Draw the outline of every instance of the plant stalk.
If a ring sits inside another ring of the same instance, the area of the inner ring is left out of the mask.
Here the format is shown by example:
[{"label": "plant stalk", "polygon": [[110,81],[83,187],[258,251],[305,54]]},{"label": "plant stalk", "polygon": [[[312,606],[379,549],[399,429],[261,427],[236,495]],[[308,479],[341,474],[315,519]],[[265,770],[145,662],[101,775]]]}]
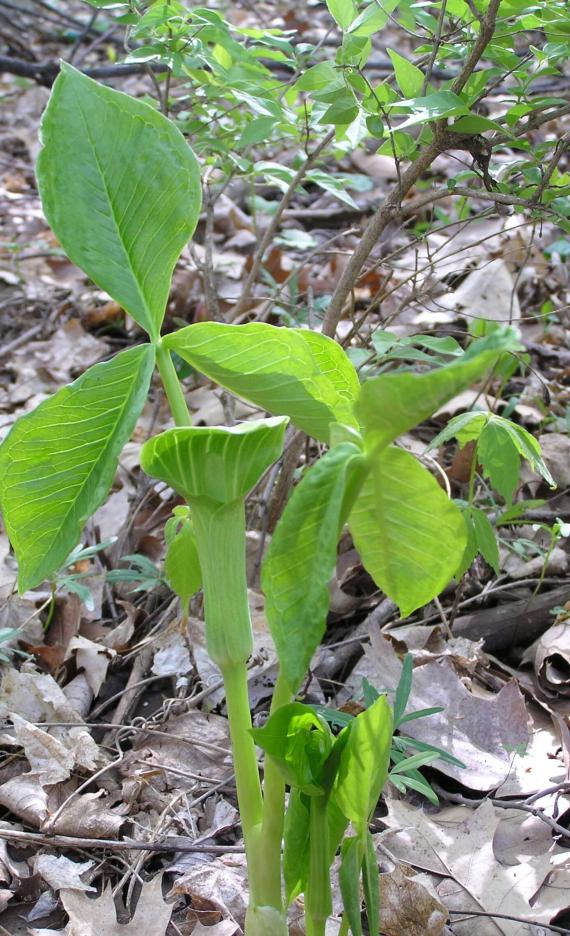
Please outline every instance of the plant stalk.
[{"label": "plant stalk", "polygon": [[325,936],[326,921],[332,912],[332,901],[329,864],[329,838],[327,812],[328,796],[311,796],[310,805],[309,870],[305,899],[307,936]]},{"label": "plant stalk", "polygon": [[[263,836],[263,801],[255,746],[251,732],[252,724],[248,693],[247,662],[253,647],[253,640],[247,588],[245,553],[245,511],[243,499],[238,499],[227,504],[219,504],[204,498],[197,498],[190,504],[203,580],[207,647],[209,655],[220,668],[223,675],[231,738],[239,808],[247,860],[250,894],[250,904],[246,921],[246,936],[287,936],[286,920],[282,905],[281,886],[281,837]],[[277,803],[277,785],[273,794]]]},{"label": "plant stalk", "polygon": [[[285,783],[281,773],[270,757],[266,755],[264,760],[263,813],[261,832],[260,847],[266,863],[265,871],[266,891],[271,898],[271,902],[276,906],[282,903],[282,868],[281,853],[283,837],[285,806]],[[270,714],[291,701],[292,693],[281,673],[279,673],[276,682],[270,710]]]},{"label": "plant stalk", "polygon": [[170,352],[159,342],[156,349],[157,364],[161,379],[176,426],[189,426],[193,424],[172,359]]}]

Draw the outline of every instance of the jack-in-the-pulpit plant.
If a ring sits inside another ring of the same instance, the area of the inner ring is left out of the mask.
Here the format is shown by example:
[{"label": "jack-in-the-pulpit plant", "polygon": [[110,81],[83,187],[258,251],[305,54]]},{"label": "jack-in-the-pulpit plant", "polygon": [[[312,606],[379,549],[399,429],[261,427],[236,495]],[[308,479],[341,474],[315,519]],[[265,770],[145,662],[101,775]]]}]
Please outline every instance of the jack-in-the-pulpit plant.
[{"label": "jack-in-the-pulpit plant", "polygon": [[[324,632],[339,535],[346,523],[373,581],[408,615],[437,596],[461,568],[467,544],[466,519],[426,468],[395,441],[488,371],[507,352],[520,348],[516,332],[505,327],[473,343],[448,364],[429,371],[380,374],[361,385],[351,362],[339,345],[316,332],[260,324],[197,323],[161,338],[161,330],[174,263],[195,229],[200,210],[199,165],[177,128],[150,106],[102,86],[66,65],[56,81],[44,119],[37,173],[44,211],[68,256],[121,305],[148,335],[148,340],[90,369],[16,423],[0,448],[0,494],[4,519],[19,565],[19,587],[23,591],[54,577],[78,542],[85,523],[109,493],[121,449],[133,432],[157,366],[176,425],[145,443],[140,464],[148,474],[169,484],[185,501],[167,526],[166,577],[181,599],[184,616],[192,593],[203,586],[208,652],[223,672],[240,812],[248,864],[250,903],[246,923],[246,936],[285,936],[290,901],[304,893],[307,934],[322,936],[332,910],[330,868],[340,847],[340,883],[344,904],[343,933],[362,934],[361,910],[364,897],[370,934],[379,930],[378,868],[368,824],[387,777],[393,724],[391,708],[382,694],[336,736],[318,712],[295,698]],[[279,658],[279,673],[267,724],[252,730],[246,667],[253,647],[245,568],[245,499],[267,469],[280,459],[288,421],[325,445],[328,450],[305,474],[291,496],[268,548],[261,574],[267,617]],[[173,352],[221,386],[271,414],[233,427],[193,427],[171,356]],[[255,746],[266,752],[262,786]],[[533,464],[543,470],[537,452]]]}]

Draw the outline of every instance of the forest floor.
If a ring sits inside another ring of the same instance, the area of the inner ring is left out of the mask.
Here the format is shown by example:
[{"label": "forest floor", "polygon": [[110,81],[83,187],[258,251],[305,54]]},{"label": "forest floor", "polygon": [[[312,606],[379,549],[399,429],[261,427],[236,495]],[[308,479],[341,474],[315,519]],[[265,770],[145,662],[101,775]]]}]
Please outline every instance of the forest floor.
[{"label": "forest floor", "polygon": [[[523,466],[516,498],[541,501],[522,513],[522,523],[501,533],[499,576],[481,558],[433,604],[404,621],[367,575],[348,536],[341,541],[326,637],[304,689],[305,700],[342,709],[362,698],[363,679],[392,697],[407,650],[415,664],[409,711],[441,705],[443,712],[408,724],[410,737],[442,747],[464,763],[463,769],[440,760],[421,770],[441,800],[438,808],[411,791],[405,797],[389,786],[373,823],[382,872],[382,932],[388,936],[521,936],[570,931],[570,586],[568,574],[570,521],[570,240],[548,222],[539,227],[518,214],[499,215],[482,202],[474,216],[451,223],[445,199],[420,221],[388,229],[355,296],[353,316],[341,321],[340,336],[351,339],[355,361],[370,361],[369,352],[359,347],[376,328],[392,332],[401,343],[413,336],[462,336],[473,317],[513,322],[520,328],[532,365],[511,378],[498,400],[491,387],[464,392],[403,441],[419,456],[448,418],[471,407],[483,393],[487,408],[508,414],[539,438],[556,491]],[[138,459],[143,441],[170,423],[162,392],[157,384],[121,460],[110,498],[88,524],[82,544],[101,547],[61,570],[54,595],[47,585],[18,597],[15,590],[16,566],[6,534],[0,529],[0,627],[18,631],[8,642],[0,695],[0,934],[92,933],[115,934],[234,936],[243,924],[247,891],[220,674],[206,656],[199,598],[195,600],[188,630],[180,626],[178,604],[162,578],[163,526],[175,503],[173,492],[144,478]],[[42,214],[34,175],[39,123],[50,89],[4,73],[0,85],[0,439],[18,418],[94,363],[141,339],[137,326],[63,255]],[[368,217],[395,174],[392,158],[361,150],[341,162],[357,207],[349,207],[328,193],[305,190],[288,210],[255,298],[258,319],[319,327],[321,311]],[[213,267],[222,314],[232,307],[258,235],[238,187],[223,196],[213,218]],[[277,663],[264,618],[259,575],[268,492],[250,505],[249,562],[255,654],[250,673],[250,701],[257,723],[266,714]],[[204,283],[197,257],[185,252],[177,268],[167,314],[167,329],[208,317]],[[195,425],[226,423],[229,403],[211,383],[190,375],[184,386]],[[436,453],[454,497],[464,496],[471,466],[462,453],[446,447]],[[54,61],[67,50],[57,31],[29,32],[38,60]],[[114,85],[134,95],[154,93],[147,75],[133,75]],[[360,333],[353,325],[381,288],[384,301]],[[435,170],[445,180],[458,171],[453,155],[440,157]],[[124,918],[132,923],[116,927],[113,897],[118,895]],[[252,408],[236,401],[229,416],[247,419]],[[258,5],[278,23],[280,5]],[[315,11],[301,29],[320,30]],[[564,127],[547,125],[540,132],[562,135]],[[201,223],[197,234],[198,255],[206,233]],[[294,907],[290,932],[300,931]]]}]

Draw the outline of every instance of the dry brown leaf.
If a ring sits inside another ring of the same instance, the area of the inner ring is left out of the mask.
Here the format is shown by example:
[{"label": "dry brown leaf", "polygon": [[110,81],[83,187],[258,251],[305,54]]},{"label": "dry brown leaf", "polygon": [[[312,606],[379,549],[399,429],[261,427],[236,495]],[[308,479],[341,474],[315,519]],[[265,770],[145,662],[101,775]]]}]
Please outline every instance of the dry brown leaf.
[{"label": "dry brown leaf", "polygon": [[80,892],[63,889],[61,893],[62,903],[70,918],[64,936],[142,936],[164,936],[171,918],[173,907],[164,901],[162,895],[162,876],[158,875],[149,882],[144,884],[133,917],[129,923],[120,925],[117,921],[111,886],[108,886],[98,899],[90,899]]},{"label": "dry brown leaf", "polygon": [[[503,865],[497,861],[493,851],[494,836],[499,824],[505,817],[503,810],[498,810],[486,799],[475,811],[461,806],[443,810],[435,816],[427,816],[404,801],[390,800],[388,815],[384,821],[395,833],[380,833],[379,840],[395,857],[417,866],[416,852],[431,865],[427,870],[453,878],[476,903],[479,908],[489,912],[498,912],[535,922],[549,923],[554,913],[549,899],[541,906],[540,893],[553,869],[551,854],[539,854],[515,865]],[[507,936],[527,936],[529,929],[526,924],[495,920],[496,931]],[[564,902],[558,905],[558,910],[564,909],[570,902],[570,890],[560,887],[559,894],[564,894]],[[562,875],[570,870],[568,857],[564,856],[557,871]],[[458,893],[458,907],[461,903],[462,894]]]},{"label": "dry brown leaf", "polygon": [[486,261],[466,277],[457,289],[452,293],[439,297],[438,304],[460,315],[465,311],[470,319],[483,319],[501,322],[520,321],[521,311],[519,302],[515,289],[514,279],[506,263],[501,258],[490,261]]},{"label": "dry brown leaf", "polygon": [[37,777],[33,777],[27,774],[19,777],[14,777],[0,786],[0,805],[4,806],[9,812],[33,826],[39,827],[48,815],[48,806],[47,793],[42,787]]},{"label": "dry brown leaf", "polygon": [[64,888],[82,892],[95,892],[96,888],[90,886],[81,880],[81,876],[91,869],[95,863],[92,859],[82,863],[72,861],[62,855],[41,854],[37,854],[33,862],[35,873],[39,874],[52,890],[58,891]]},{"label": "dry brown leaf", "polygon": [[158,637],[151,671],[158,676],[183,676],[191,671],[193,665],[190,657],[189,646],[179,628],[165,630]]},{"label": "dry brown leaf", "polygon": [[[111,809],[103,791],[95,793],[85,793],[71,800],[60,815],[51,831],[58,834],[69,835],[97,839],[107,838],[113,839],[118,837],[126,821],[125,816],[119,814]],[[54,809],[50,809],[51,814],[59,804],[55,804]]]},{"label": "dry brown leaf", "polygon": [[568,556],[563,548],[556,546],[548,554],[546,562],[544,556],[538,555],[526,560],[516,554],[504,549],[500,549],[501,557],[501,566],[508,574],[511,579],[516,580],[538,577],[544,574],[551,576],[560,576],[565,574],[568,568]]},{"label": "dry brown leaf", "polygon": [[[484,697],[474,695],[459,677],[449,659],[444,659],[414,668],[412,688],[407,711],[440,706],[444,712],[406,723],[406,733],[420,741],[442,748],[452,754],[465,764],[465,769],[438,760],[436,764],[438,770],[475,790],[488,791],[504,783],[513,771],[513,750],[529,745],[530,737],[527,712],[522,694],[514,681],[509,683],[496,695],[488,694]],[[351,675],[351,685],[360,685],[365,675],[373,685],[387,690],[389,699],[393,697],[401,675],[402,664],[390,641],[374,631],[364,656]],[[534,778],[528,776],[529,785],[534,784]]]},{"label": "dry brown leaf", "polygon": [[82,720],[60,687],[50,675],[38,673],[31,663],[25,663],[20,670],[9,668],[5,670],[0,691],[0,717],[5,719],[14,712],[31,723],[52,722],[76,722]]},{"label": "dry brown leaf", "polygon": [[569,679],[570,663],[570,616],[557,622],[542,635],[535,646],[534,666],[538,681],[541,689],[550,695],[570,696],[570,683]]},{"label": "dry brown leaf", "polygon": [[157,789],[166,790],[175,789],[180,790],[194,788],[197,775],[215,783],[230,776],[232,771],[228,722],[226,718],[212,714],[208,715],[198,710],[192,710],[184,714],[169,719],[163,733],[146,736],[141,731],[132,750],[127,755],[123,763],[123,774],[134,779],[152,771],[154,775],[153,786]]},{"label": "dry brown leaf", "polygon": [[228,919],[242,928],[244,922],[248,900],[247,875],[245,856],[232,854],[218,857],[211,861],[195,865],[185,874],[176,881],[168,896],[186,895],[191,899],[194,911],[213,912],[220,914],[223,920]]},{"label": "dry brown leaf", "polygon": [[380,876],[381,908],[381,931],[386,936],[442,936],[448,915],[446,909],[433,892],[426,875],[418,875],[409,865],[397,865],[393,871]]},{"label": "dry brown leaf", "polygon": [[211,926],[205,926],[198,920],[192,932],[192,936],[233,936],[239,931],[239,927],[232,920],[225,920]]},{"label": "dry brown leaf", "polygon": [[66,780],[71,775],[75,762],[72,751],[46,731],[39,728],[23,719],[13,712],[11,716],[14,728],[14,735],[16,743],[22,747],[31,769],[29,775],[37,777],[39,783],[43,786],[55,784]]},{"label": "dry brown leaf", "polygon": [[539,442],[541,446],[544,459],[555,481],[560,489],[562,489],[570,487],[570,438],[567,434],[557,433],[547,433],[539,436]]},{"label": "dry brown leaf", "polygon": [[72,638],[69,644],[66,658],[69,658],[75,651],[77,668],[85,673],[85,677],[94,697],[97,696],[106,677],[108,668],[112,658],[116,655],[114,650],[96,643],[79,635]]}]

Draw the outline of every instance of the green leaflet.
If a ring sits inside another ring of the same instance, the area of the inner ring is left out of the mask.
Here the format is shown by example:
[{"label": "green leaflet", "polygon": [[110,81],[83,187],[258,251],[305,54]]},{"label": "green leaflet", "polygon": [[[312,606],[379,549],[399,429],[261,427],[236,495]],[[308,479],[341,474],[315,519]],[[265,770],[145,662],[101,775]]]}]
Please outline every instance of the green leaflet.
[{"label": "green leaflet", "polygon": [[354,0],[326,0],[329,11],[341,29],[347,29],[355,19],[357,14],[357,7]]},{"label": "green leaflet", "polygon": [[297,702],[293,702],[278,708],[262,728],[252,729],[253,740],[274,760],[288,784],[310,795],[320,795],[326,792],[327,776],[325,766],[332,749],[334,738],[328,725],[310,706]]},{"label": "green leaflet", "polygon": [[293,493],[278,524],[265,558],[262,570],[262,587],[266,600],[265,608],[270,629],[275,642],[282,674],[293,691],[299,686],[324,633],[330,598],[328,585],[335,568],[338,537],[345,518],[345,494],[348,476],[364,461],[358,447],[348,441],[332,449],[309,470]]},{"label": "green leaflet", "polygon": [[228,504],[245,496],[257,482],[265,470],[281,456],[284,434],[288,421],[285,416],[263,420],[246,422],[232,427],[187,427],[170,429],[146,442],[141,453],[141,466],[145,472],[166,482],[189,502],[197,498],[220,504]]},{"label": "green leaflet", "polygon": [[158,338],[169,291],[172,271],[178,256],[195,229],[201,206],[200,170],[195,157],[177,128],[149,105],[93,81],[68,65],[63,63],[42,122],[42,147],[36,168],[44,213],[68,256],[123,307],[154,339]]},{"label": "green leaflet", "polygon": [[166,337],[163,344],[175,352],[194,367],[227,389],[276,415],[288,415],[297,426],[321,441],[328,442],[330,422],[341,422],[357,428],[352,406],[361,388],[353,365],[338,344],[322,335],[304,329],[285,329],[261,323],[236,325],[208,322],[192,325]]},{"label": "green leaflet", "polygon": [[362,859],[362,846],[358,836],[345,838],[342,844],[341,853],[341,865],[339,871],[339,882],[343,903],[344,912],[348,920],[352,936],[363,936],[361,917],[360,875]]},{"label": "green leaflet", "polygon": [[464,514],[467,523],[471,526],[476,547],[486,561],[493,569],[498,577],[500,574],[500,559],[496,533],[490,521],[484,512],[474,507],[467,507]]},{"label": "green leaflet", "polygon": [[202,578],[195,534],[186,507],[186,515],[182,514],[185,508],[176,508],[180,513],[176,515],[166,524],[165,531],[167,546],[167,551],[164,563],[164,573],[170,586],[180,599],[184,613],[187,613],[189,601],[202,585]]},{"label": "green leaflet", "polygon": [[283,871],[285,883],[285,894],[286,906],[290,905],[297,896],[305,890],[309,864],[309,831],[310,799],[307,794],[303,794],[298,788],[291,788],[285,819],[284,830]]},{"label": "green leaflet", "polygon": [[18,420],[0,448],[0,499],[7,530],[19,563],[19,587],[21,592],[37,585],[58,570],[78,542],[84,523],[105,499],[114,476],[120,451],[131,435],[146,398],[154,364],[154,349],[148,344],[122,352],[110,361],[90,367],[80,378],[45,401],[34,411]]},{"label": "green leaflet", "polygon": [[429,417],[446,401],[469,386],[495,363],[505,351],[519,349],[518,335],[515,329],[505,326],[488,336],[473,343],[465,354],[450,364],[424,374],[406,373],[384,374],[366,381],[362,388],[355,410],[366,429],[371,431],[371,440],[374,446],[384,446]]},{"label": "green leaflet", "polygon": [[391,59],[398,86],[405,98],[414,98],[421,93],[424,81],[424,74],[418,67],[408,60],[392,49],[388,48],[387,51]]},{"label": "green leaflet", "polygon": [[373,839],[369,830],[367,828],[362,872],[363,886],[365,896],[366,908],[370,933],[378,933],[380,930],[380,886],[378,862]]},{"label": "green leaflet", "polygon": [[357,716],[349,726],[342,731],[348,733],[348,739],[342,750],[332,795],[335,803],[346,818],[351,821],[359,834],[364,834],[370,816],[378,801],[388,775],[393,723],[392,711],[385,696],[380,696],[373,705]]},{"label": "green leaflet", "polygon": [[447,497],[433,476],[407,451],[391,446],[373,456],[371,469],[349,517],[350,529],[364,565],[377,584],[399,607],[403,618],[431,600],[451,581],[459,567],[466,544],[466,528],[461,512]]},{"label": "green leaflet", "polygon": [[520,457],[526,459],[534,471],[538,474],[552,487],[556,486],[554,480],[542,458],[540,444],[528,431],[510,420],[490,412],[470,411],[454,417],[429,445],[428,450],[432,449],[455,436],[462,448],[469,441],[477,440],[477,459],[481,464],[485,475],[509,504],[519,481]]}]

